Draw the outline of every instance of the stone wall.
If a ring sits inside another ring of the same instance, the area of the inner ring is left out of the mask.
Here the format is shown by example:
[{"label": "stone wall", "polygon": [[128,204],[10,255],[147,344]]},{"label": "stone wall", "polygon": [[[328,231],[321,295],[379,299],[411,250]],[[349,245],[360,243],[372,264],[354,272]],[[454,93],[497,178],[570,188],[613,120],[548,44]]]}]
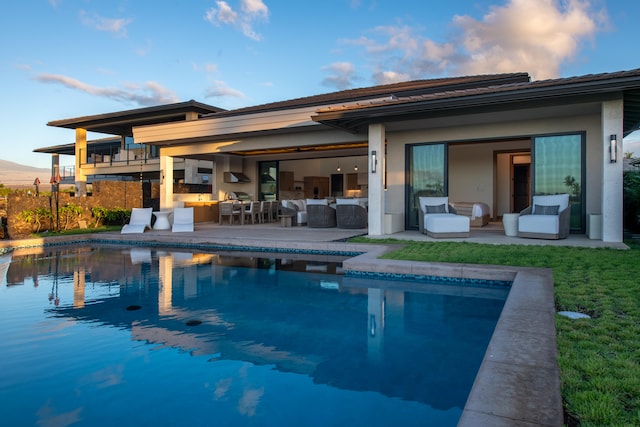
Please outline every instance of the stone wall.
[{"label": "stone wall", "polygon": [[[88,226],[94,225],[95,221],[91,214],[91,208],[96,207],[103,207],[109,209],[119,208],[130,209],[134,207],[152,207],[157,211],[159,206],[159,184],[141,183],[137,181],[98,181],[93,183],[93,195],[82,197],[75,197],[71,194],[64,192],[59,192],[58,209],[71,204],[81,207],[83,212],[79,220]],[[7,237],[13,239],[24,238],[35,232],[37,227],[33,222],[28,223],[19,215],[26,210],[34,211],[38,208],[49,209],[53,216],[53,221],[47,220],[42,222],[40,231],[56,229],[56,199],[55,194],[48,196],[36,196],[21,192],[9,194],[7,202],[6,231]],[[73,223],[68,224],[68,229],[78,228],[80,224],[76,219]],[[64,229],[65,225],[61,216],[60,228]]]}]

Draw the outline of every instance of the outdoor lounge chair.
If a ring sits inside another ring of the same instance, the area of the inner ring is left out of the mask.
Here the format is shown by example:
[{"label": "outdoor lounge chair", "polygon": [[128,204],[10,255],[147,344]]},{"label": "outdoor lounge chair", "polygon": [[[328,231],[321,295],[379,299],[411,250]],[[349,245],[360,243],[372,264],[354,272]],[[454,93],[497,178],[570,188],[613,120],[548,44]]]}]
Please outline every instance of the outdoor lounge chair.
[{"label": "outdoor lounge chair", "polygon": [[173,219],[172,232],[194,232],[194,208],[190,207],[184,208],[174,208],[173,213]]},{"label": "outdoor lounge chair", "polygon": [[121,234],[143,233],[147,228],[151,228],[152,208],[132,208],[130,219],[128,224],[124,225],[121,231]]},{"label": "outdoor lounge chair", "polygon": [[366,205],[366,199],[359,199],[336,199],[336,217],[337,227],[343,229],[360,229],[368,226],[368,213]]},{"label": "outdoor lounge chair", "polygon": [[457,214],[456,210],[448,203],[448,197],[419,197],[419,230],[430,237],[437,238],[445,238],[468,237],[470,230],[470,221],[469,217]]},{"label": "outdoor lounge chair", "polygon": [[520,212],[518,219],[518,237],[548,239],[563,239],[568,236],[570,227],[570,215],[569,194],[533,196],[532,201],[532,205]]},{"label": "outdoor lounge chair", "polygon": [[328,204],[327,199],[307,199],[306,203],[307,205],[307,225],[311,228],[325,228],[336,227],[336,209]]}]

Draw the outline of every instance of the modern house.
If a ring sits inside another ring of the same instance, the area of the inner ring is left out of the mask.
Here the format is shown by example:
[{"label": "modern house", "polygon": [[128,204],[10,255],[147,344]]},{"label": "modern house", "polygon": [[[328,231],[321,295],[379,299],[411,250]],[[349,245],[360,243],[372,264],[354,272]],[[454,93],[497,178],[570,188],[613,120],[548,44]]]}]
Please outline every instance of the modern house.
[{"label": "modern house", "polygon": [[[312,187],[324,196],[359,196],[368,198],[368,232],[375,236],[405,229],[418,229],[418,195],[447,195],[452,202],[481,202],[489,206],[492,219],[527,207],[533,195],[570,193],[572,233],[586,233],[590,227],[598,227],[598,238],[610,243],[623,241],[622,204],[623,181],[622,138],[640,125],[640,69],[627,71],[532,82],[526,73],[487,75],[413,81],[331,93],[227,111],[195,101],[50,122],[50,126],[76,129],[76,144],[37,150],[55,155],[72,148],[76,158],[75,177],[77,193],[82,195],[88,178],[97,175],[119,175],[160,182],[160,208],[169,208],[177,201],[199,200],[214,203],[238,192],[255,199],[310,197]],[[99,150],[99,142],[87,142],[87,131],[117,136],[119,143]]]}]

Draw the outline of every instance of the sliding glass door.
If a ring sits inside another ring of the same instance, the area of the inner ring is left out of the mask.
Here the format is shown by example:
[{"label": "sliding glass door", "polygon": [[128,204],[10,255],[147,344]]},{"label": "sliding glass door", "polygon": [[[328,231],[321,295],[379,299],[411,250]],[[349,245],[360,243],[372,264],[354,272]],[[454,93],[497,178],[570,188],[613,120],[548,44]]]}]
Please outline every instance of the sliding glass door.
[{"label": "sliding glass door", "polygon": [[584,181],[585,183],[584,156],[585,136],[583,132],[573,134],[541,136],[534,137],[532,141],[533,181],[533,195],[548,195],[568,193],[570,197],[571,217],[571,231],[584,232],[585,204]]},{"label": "sliding glass door", "polygon": [[408,145],[406,155],[407,163],[407,175],[406,179],[407,185],[406,209],[407,213],[406,218],[406,229],[418,229],[418,218],[419,212],[418,201],[418,197],[423,196],[443,196],[447,194],[447,183],[446,179],[447,167],[446,145],[442,143],[436,144]]}]

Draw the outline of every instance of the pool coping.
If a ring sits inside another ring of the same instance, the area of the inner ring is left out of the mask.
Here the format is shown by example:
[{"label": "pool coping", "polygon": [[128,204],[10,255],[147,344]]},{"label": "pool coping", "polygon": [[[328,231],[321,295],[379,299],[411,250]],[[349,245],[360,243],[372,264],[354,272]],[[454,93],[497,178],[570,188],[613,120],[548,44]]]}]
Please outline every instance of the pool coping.
[{"label": "pool coping", "polygon": [[205,249],[222,245],[243,250],[252,248],[264,252],[285,252],[349,253],[356,255],[343,261],[343,270],[374,273],[436,276],[469,279],[512,281],[511,288],[458,424],[459,427],[485,426],[563,426],[563,418],[559,368],[557,358],[553,280],[551,269],[486,265],[441,263],[379,259],[381,255],[403,245],[262,240],[258,241],[244,240],[240,246],[237,239],[217,239],[213,243],[211,238],[191,239],[187,243],[158,236],[140,239],[116,235],[89,234],[62,238],[35,239],[18,241],[0,247],[25,248],[74,244],[109,243],[129,244],[138,246],[147,244]]},{"label": "pool coping", "polygon": [[559,366],[557,360],[554,289],[552,269],[468,264],[456,264],[378,259],[388,248],[380,247],[344,261],[342,266],[346,270],[451,277],[465,279],[512,281],[511,288],[458,424],[459,427],[490,426],[494,427],[519,426],[563,426],[563,415]]}]

